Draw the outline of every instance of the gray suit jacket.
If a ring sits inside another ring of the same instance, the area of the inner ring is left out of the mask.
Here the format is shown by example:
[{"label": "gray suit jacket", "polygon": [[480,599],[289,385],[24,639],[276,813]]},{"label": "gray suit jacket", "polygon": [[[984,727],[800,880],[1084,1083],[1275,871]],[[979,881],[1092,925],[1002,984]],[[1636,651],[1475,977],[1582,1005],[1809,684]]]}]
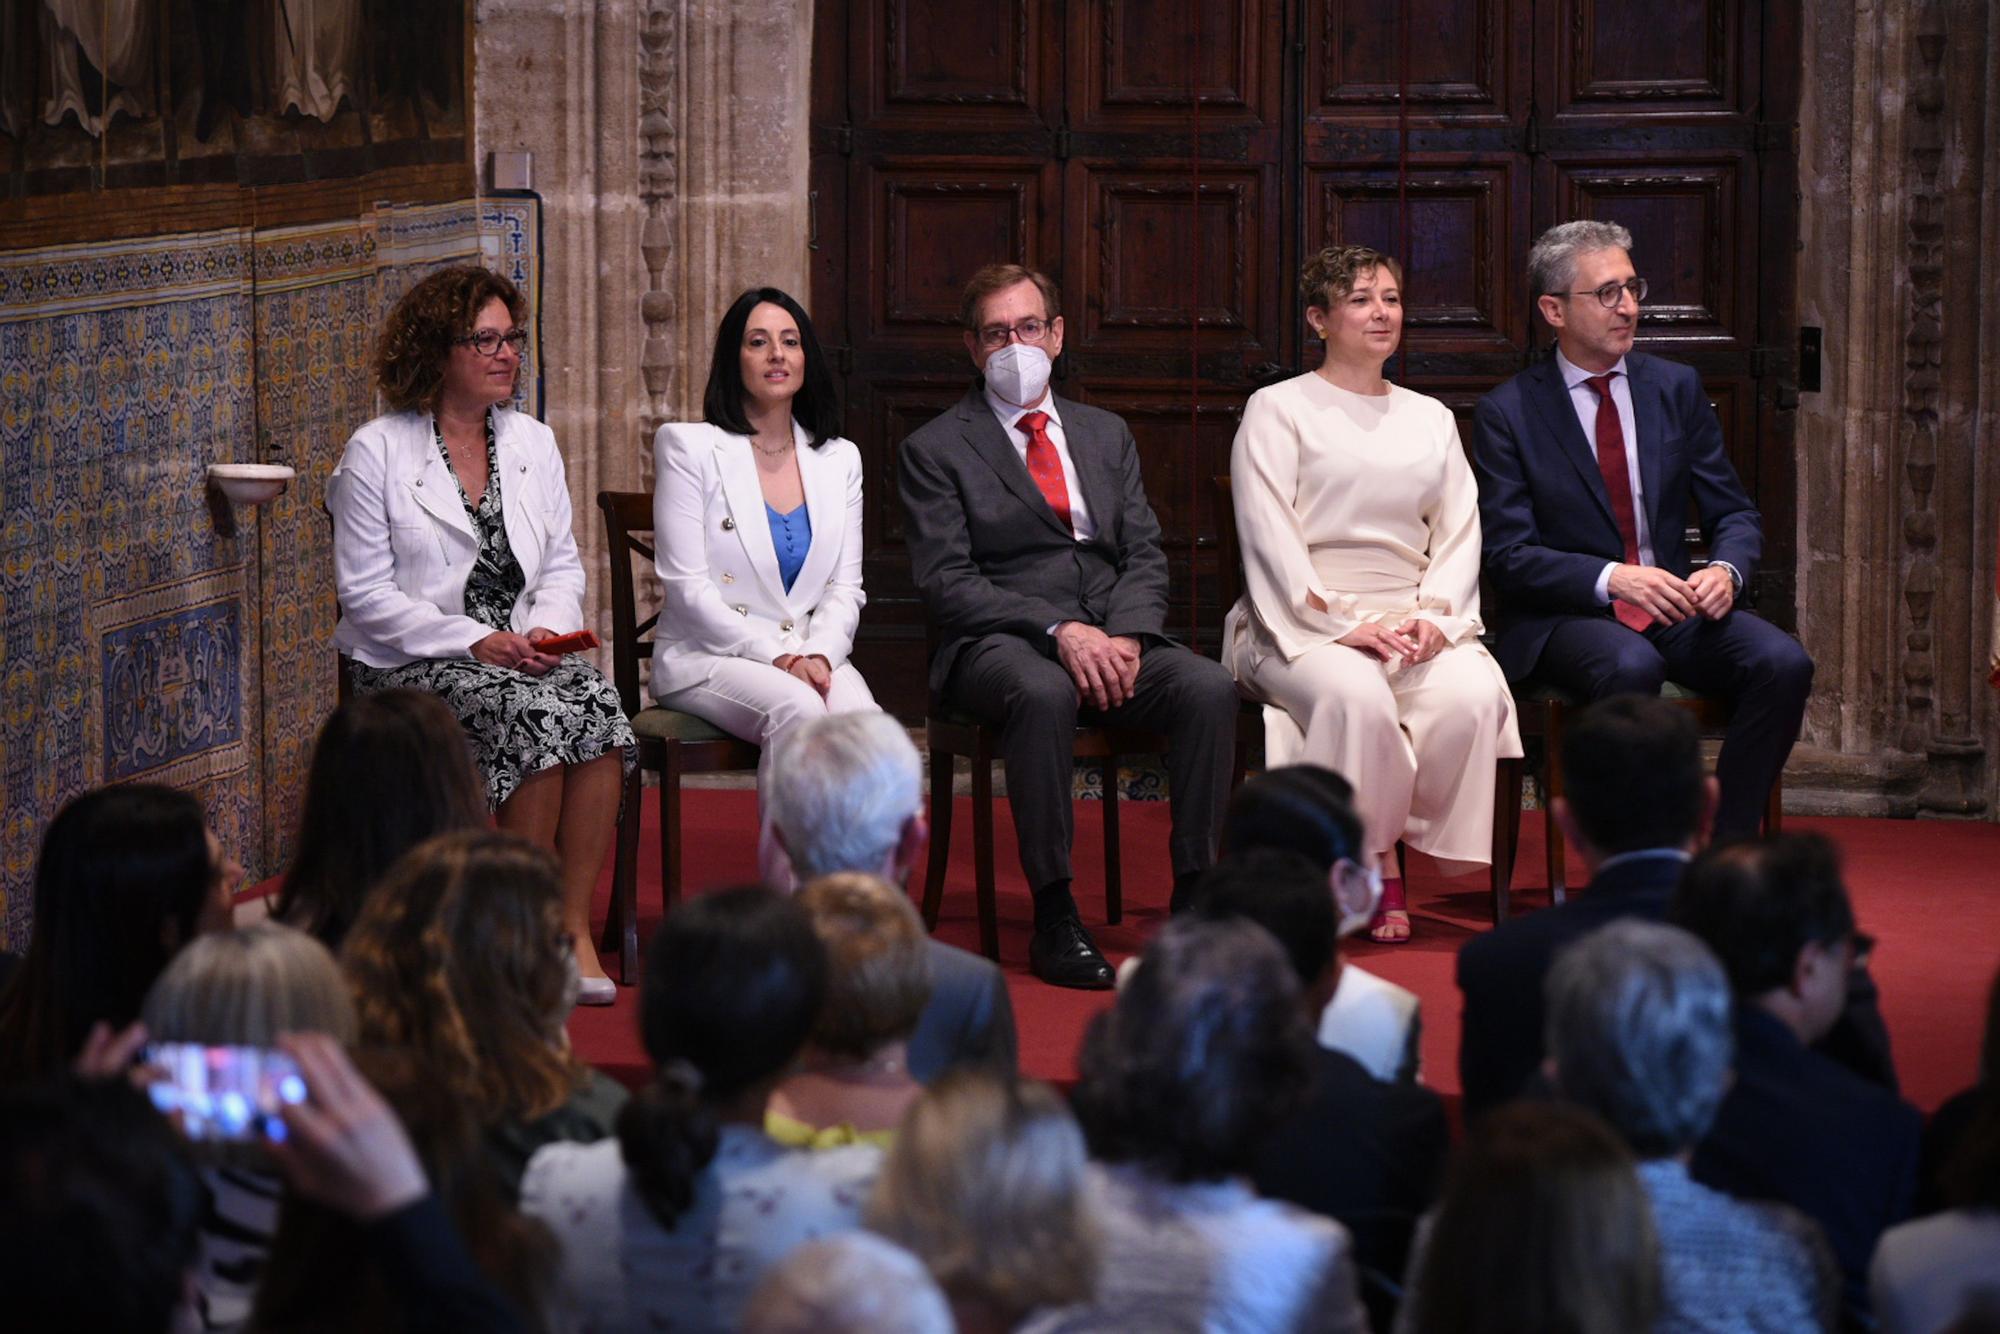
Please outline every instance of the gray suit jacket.
[{"label": "gray suit jacket", "polygon": [[1053,656],[1049,625],[1062,620],[1082,620],[1112,634],[1162,643],[1169,575],[1157,521],[1144,492],[1135,442],[1121,417],[1068,399],[1056,399],[1070,457],[1098,532],[1089,542],[1078,542],[1052,511],[977,388],[952,408],[918,429],[899,448],[899,484],[914,579],[941,641],[929,675],[932,692],[943,693],[960,654],[973,641],[992,634],[1015,634]]},{"label": "gray suit jacket", "polygon": [[1017,1070],[1017,1035],[1010,997],[1000,968],[983,957],[930,938],[927,942],[932,984],[932,993],[908,1046],[908,1061],[913,1078],[927,1084],[950,1068],[963,1064],[986,1067],[1011,1077]]}]

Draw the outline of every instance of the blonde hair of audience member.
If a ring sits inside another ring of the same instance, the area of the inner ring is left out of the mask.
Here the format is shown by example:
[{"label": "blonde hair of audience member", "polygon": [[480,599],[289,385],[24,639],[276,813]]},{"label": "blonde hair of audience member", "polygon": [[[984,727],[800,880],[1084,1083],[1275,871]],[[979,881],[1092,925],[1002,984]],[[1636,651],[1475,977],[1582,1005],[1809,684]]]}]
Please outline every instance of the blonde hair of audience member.
[{"label": "blonde hair of audience member", "polygon": [[561,868],[548,851],[519,837],[489,829],[441,834],[407,852],[366,900],[346,939],[341,958],[356,1004],[363,1043],[414,1052],[431,1078],[491,1123],[509,1115],[530,1121],[561,1106],[586,1075],[571,1053],[564,1024],[575,997],[576,965],[563,930]]},{"label": "blonde hair of audience member", "polygon": [[798,1247],[769,1273],[751,1299],[740,1327],[742,1334],[953,1334],[958,1330],[944,1296],[918,1259],[897,1245],[865,1232],[850,1232],[823,1238]]},{"label": "blonde hair of audience member", "polygon": [[798,1067],[774,1092],[769,1112],[819,1129],[844,1124],[861,1133],[891,1130],[921,1089],[908,1071],[906,1048],[932,990],[926,933],[906,895],[877,876],[848,872],[813,879],[798,895],[828,956],[827,991]]},{"label": "blonde hair of audience member", "polygon": [[355,1009],[339,966],[325,946],[304,931],[267,921],[196,938],[175,957],[148,992],[141,1014],[151,1041],[263,1047],[274,1047],[279,1033],[316,1032],[328,1034],[344,1046],[354,1044],[358,1031]]},{"label": "blonde hair of audience member", "polygon": [[1399,1329],[1415,1334],[1624,1334],[1652,1328],[1659,1305],[1659,1258],[1650,1202],[1638,1180],[1631,1152],[1597,1117],[1579,1107],[1559,1103],[1522,1101],[1501,1106],[1477,1122],[1454,1167],[1413,1266],[1414,1276]]},{"label": "blonde hair of audience member", "polygon": [[1085,1188],[1086,1149],[1081,1132],[1065,1101],[1046,1084],[1009,1078],[985,1069],[965,1067],[947,1073],[926,1089],[906,1114],[876,1184],[865,1219],[869,1227],[917,1253],[950,1299],[959,1328],[967,1334],[1009,1329],[1034,1310],[1087,1302],[1094,1291],[1100,1247]]}]

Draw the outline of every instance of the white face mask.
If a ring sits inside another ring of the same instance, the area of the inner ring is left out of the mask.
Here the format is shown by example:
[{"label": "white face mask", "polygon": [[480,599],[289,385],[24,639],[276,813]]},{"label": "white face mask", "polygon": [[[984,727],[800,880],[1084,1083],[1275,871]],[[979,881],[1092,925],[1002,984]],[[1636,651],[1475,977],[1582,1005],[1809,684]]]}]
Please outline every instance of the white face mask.
[{"label": "white face mask", "polygon": [[996,351],[985,363],[984,374],[986,386],[1003,400],[1021,407],[1030,407],[1039,402],[1047,388],[1051,373],[1051,359],[1041,347],[1016,341]]},{"label": "white face mask", "polygon": [[1383,878],[1379,865],[1366,869],[1366,878],[1369,890],[1365,908],[1356,912],[1343,914],[1338,925],[1338,936],[1347,937],[1367,928],[1372,921],[1382,899],[1384,888]]}]

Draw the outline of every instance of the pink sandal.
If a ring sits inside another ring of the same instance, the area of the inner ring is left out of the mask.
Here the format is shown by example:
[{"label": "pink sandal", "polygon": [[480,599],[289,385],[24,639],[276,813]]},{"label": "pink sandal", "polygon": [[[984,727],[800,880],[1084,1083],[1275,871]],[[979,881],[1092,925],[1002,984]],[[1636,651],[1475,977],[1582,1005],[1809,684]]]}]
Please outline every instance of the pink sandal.
[{"label": "pink sandal", "polygon": [[1368,931],[1369,938],[1377,943],[1394,944],[1405,943],[1411,938],[1411,922],[1407,909],[1404,882],[1400,876],[1384,880],[1382,897]]}]

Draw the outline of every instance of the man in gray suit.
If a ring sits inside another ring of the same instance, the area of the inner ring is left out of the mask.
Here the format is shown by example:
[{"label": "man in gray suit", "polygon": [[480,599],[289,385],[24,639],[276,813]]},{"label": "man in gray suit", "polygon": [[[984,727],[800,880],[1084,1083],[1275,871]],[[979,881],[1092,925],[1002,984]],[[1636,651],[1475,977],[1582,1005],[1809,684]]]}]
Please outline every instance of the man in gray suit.
[{"label": "man in gray suit", "polygon": [[1113,974],[1080,922],[1071,892],[1073,733],[1079,717],[1167,734],[1176,907],[1190,878],[1211,864],[1231,773],[1237,696],[1233,680],[1218,663],[1185,650],[1164,633],[1168,572],[1157,521],[1144,493],[1135,443],[1124,422],[1112,413],[1053,396],[1047,382],[1064,336],[1057,289],[1045,275],[1017,265],[990,265],[973,276],[962,303],[963,341],[984,383],[902,442],[898,475],[914,577],[942,643],[929,671],[931,692],[997,728],[1024,875],[1034,893],[1035,923],[1029,959],[1036,975],[1058,986],[1109,988]]},{"label": "man in gray suit", "polygon": [[[926,841],[920,757],[903,726],[879,710],[824,715],[799,727],[786,740],[770,769],[762,804],[761,873],[768,886],[789,893],[799,882],[845,870],[873,874],[900,886],[922,859]],[[1011,1002],[1000,969],[980,956],[933,939],[929,940],[930,998],[907,1047],[911,1075],[926,1083],[956,1064],[984,1065],[1011,1076],[1017,1067],[1016,1033]]]}]

